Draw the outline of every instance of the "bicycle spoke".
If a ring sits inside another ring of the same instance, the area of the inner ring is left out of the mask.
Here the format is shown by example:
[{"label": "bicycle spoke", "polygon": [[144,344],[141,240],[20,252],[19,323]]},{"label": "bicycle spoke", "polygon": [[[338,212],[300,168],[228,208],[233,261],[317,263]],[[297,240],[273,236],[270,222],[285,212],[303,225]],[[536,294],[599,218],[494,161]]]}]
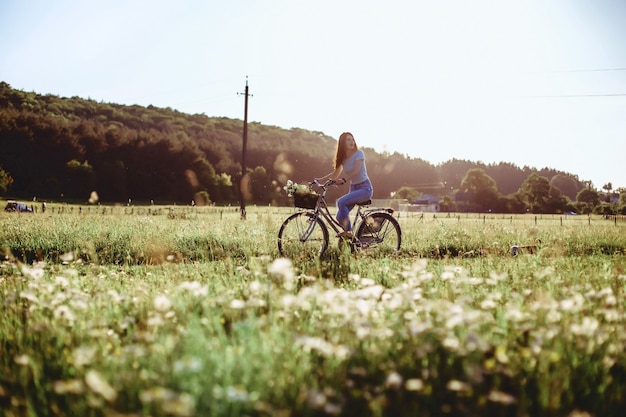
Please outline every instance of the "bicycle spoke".
[{"label": "bicycle spoke", "polygon": [[369,250],[374,249],[382,254],[394,254],[399,250],[401,242],[401,232],[399,224],[390,214],[381,212],[376,212],[370,214],[365,218],[358,231],[356,240],[354,244],[356,249],[361,250]]},{"label": "bicycle spoke", "polygon": [[290,216],[283,224],[279,232],[278,247],[282,256],[288,257],[294,259],[309,259],[321,256],[328,246],[328,232],[325,226],[309,212],[302,212]]}]

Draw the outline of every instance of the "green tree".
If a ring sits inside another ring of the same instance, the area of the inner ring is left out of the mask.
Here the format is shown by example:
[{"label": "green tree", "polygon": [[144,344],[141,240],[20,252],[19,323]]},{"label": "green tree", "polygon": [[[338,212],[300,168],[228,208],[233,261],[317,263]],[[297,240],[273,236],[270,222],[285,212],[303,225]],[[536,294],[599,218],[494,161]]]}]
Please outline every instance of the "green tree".
[{"label": "green tree", "polygon": [[535,173],[532,173],[521,186],[518,192],[524,202],[525,202],[532,213],[542,213],[547,211],[548,207],[547,203],[550,197],[551,186],[548,178],[539,175]]},{"label": "green tree", "polygon": [[494,179],[487,174],[482,168],[473,168],[466,173],[461,183],[461,190],[465,192],[473,194],[473,203],[481,210],[493,210],[497,207],[498,197],[497,185]]},{"label": "green tree", "polygon": [[604,184],[602,188],[607,191],[605,200],[606,202],[610,202],[611,196],[611,192],[613,188],[611,181],[606,184],[605,185]]},{"label": "green tree", "polygon": [[576,204],[578,208],[580,213],[588,214],[592,212],[596,206],[600,205],[600,196],[598,192],[590,188],[585,188],[578,193],[576,198],[577,202]]},{"label": "green tree", "polygon": [[554,187],[558,188],[563,194],[572,200],[576,200],[576,195],[579,190],[577,181],[569,175],[561,174],[557,174],[551,179],[550,184]]},{"label": "green tree", "polygon": [[415,188],[406,186],[403,186],[394,193],[393,196],[394,199],[405,199],[409,200],[417,198],[420,194]]},{"label": "green tree", "polygon": [[66,164],[67,174],[67,181],[65,189],[65,195],[70,198],[81,198],[86,200],[92,191],[94,191],[96,183],[95,174],[92,166],[86,161],[82,163],[76,160],[71,160]]},{"label": "green tree", "polygon": [[0,193],[4,194],[5,193],[7,192],[9,187],[13,181],[13,179],[9,174],[9,173],[3,170],[1,165],[0,167]]},{"label": "green tree", "polygon": [[251,186],[252,198],[254,202],[265,204],[269,204],[274,198],[274,188],[265,168],[261,166],[257,166],[254,170],[249,171],[250,182]]}]

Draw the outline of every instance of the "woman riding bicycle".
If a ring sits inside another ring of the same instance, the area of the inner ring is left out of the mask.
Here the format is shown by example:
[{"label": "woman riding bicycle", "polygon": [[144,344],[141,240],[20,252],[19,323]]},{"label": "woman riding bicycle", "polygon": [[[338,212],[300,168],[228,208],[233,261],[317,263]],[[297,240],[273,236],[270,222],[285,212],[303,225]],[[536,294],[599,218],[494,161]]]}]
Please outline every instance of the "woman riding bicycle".
[{"label": "woman riding bicycle", "polygon": [[352,238],[352,226],[349,218],[349,214],[356,204],[371,199],[373,195],[373,188],[366,169],[365,158],[363,151],[357,148],[358,147],[351,132],[345,132],[340,135],[337,145],[334,164],[334,171],[318,179],[322,180],[329,178],[336,180],[339,185],[344,184],[350,180],[350,191],[338,199],[336,203],[338,210],[336,216],[337,220],[345,230],[338,236]]}]

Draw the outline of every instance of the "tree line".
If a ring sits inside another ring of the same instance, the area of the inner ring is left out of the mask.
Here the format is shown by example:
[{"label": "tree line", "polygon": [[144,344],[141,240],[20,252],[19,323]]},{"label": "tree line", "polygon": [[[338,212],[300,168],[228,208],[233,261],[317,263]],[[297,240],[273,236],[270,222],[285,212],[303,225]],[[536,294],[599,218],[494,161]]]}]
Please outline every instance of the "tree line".
[{"label": "tree line", "polygon": [[[107,103],[76,97],[69,98],[18,90],[0,81],[0,195],[12,198],[75,202],[85,202],[95,191],[101,203],[152,202],[163,204],[236,204],[242,194],[249,204],[287,205],[291,203],[282,188],[288,179],[302,183],[331,171],[336,139],[321,132],[295,128],[286,129],[249,122],[246,173],[242,181],[241,157],[243,120],[183,113],[170,108]],[[375,189],[375,198],[413,198],[427,193],[440,197],[443,210],[489,210],[505,212],[556,212],[568,210],[598,210],[606,196],[615,195],[609,186],[606,195],[594,190],[593,185],[575,175],[548,168],[519,167],[511,163],[486,164],[459,159],[453,159],[437,165],[398,153],[379,152],[369,148],[364,148]],[[344,190],[332,190],[331,199]],[[576,205],[582,197],[585,206]]]}]

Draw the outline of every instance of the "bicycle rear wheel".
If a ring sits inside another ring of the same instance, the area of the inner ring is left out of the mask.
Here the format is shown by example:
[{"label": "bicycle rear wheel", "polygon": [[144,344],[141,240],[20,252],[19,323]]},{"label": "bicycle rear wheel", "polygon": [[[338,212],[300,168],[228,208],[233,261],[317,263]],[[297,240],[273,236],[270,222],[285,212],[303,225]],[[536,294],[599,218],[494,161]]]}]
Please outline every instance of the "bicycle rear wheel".
[{"label": "bicycle rear wheel", "polygon": [[390,213],[380,211],[368,214],[358,228],[355,241],[353,243],[355,250],[367,250],[374,249],[382,254],[394,254],[400,249],[401,243],[401,229],[399,223]]},{"label": "bicycle rear wheel", "polygon": [[281,256],[293,259],[309,259],[321,256],[327,249],[329,242],[328,230],[325,224],[311,212],[298,212],[288,217],[283,223],[279,231],[278,238],[278,248]]}]

